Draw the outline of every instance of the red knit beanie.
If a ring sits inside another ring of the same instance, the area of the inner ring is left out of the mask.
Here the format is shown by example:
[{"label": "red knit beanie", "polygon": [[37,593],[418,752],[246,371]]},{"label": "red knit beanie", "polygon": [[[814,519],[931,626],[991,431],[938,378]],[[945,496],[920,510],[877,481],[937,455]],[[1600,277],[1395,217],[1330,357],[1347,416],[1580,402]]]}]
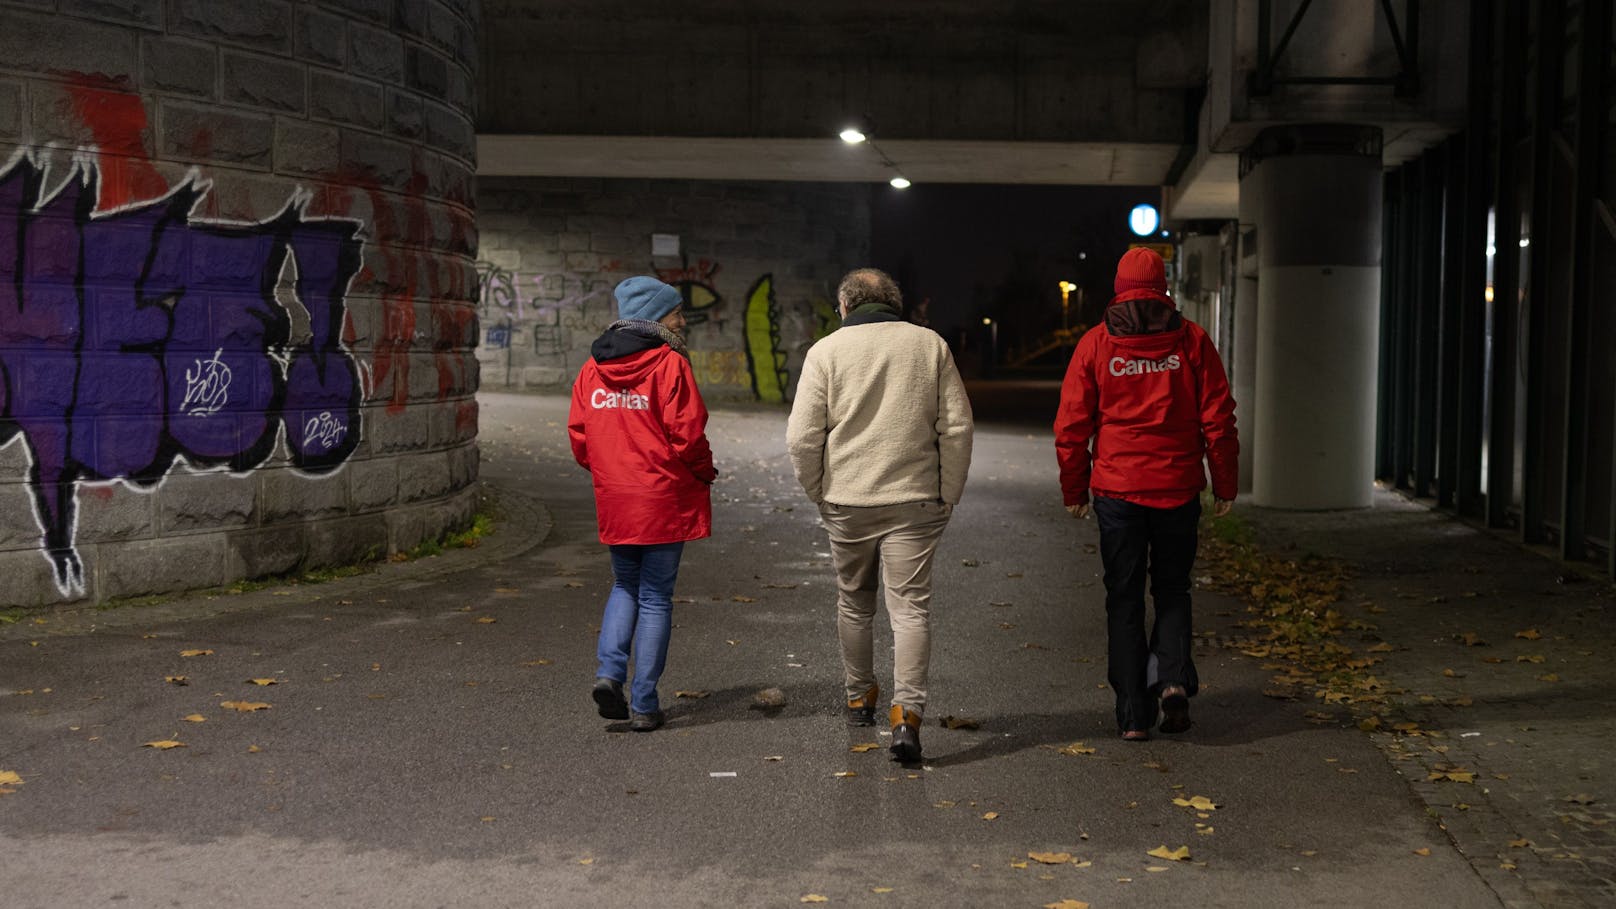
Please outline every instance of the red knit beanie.
[{"label": "red knit beanie", "polygon": [[1113,289],[1119,299],[1125,295],[1130,299],[1146,296],[1167,297],[1167,287],[1164,262],[1161,256],[1152,249],[1141,247],[1128,250],[1119,261]]}]

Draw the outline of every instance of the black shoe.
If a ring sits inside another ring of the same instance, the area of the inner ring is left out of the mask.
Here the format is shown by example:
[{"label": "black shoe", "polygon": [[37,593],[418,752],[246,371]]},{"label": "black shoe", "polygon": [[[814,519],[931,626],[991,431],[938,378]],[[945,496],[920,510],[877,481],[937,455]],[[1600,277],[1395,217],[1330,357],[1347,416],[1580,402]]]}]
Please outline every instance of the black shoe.
[{"label": "black shoe", "polygon": [[602,677],[597,679],[592,691],[592,696],[598,708],[600,717],[607,719],[620,720],[629,719],[629,710],[624,697],[622,682]]},{"label": "black shoe", "polygon": [[860,698],[847,701],[847,725],[851,727],[866,727],[873,726],[876,706],[880,691],[878,686],[872,685],[870,689]]},{"label": "black shoe", "polygon": [[660,709],[649,713],[633,713],[630,722],[630,730],[637,732],[650,732],[660,728],[665,723],[665,715]]},{"label": "black shoe", "polygon": [[893,760],[905,763],[921,761],[922,750],[919,738],[919,728],[921,724],[921,717],[919,713],[907,710],[896,704],[890,708],[892,742],[890,749]]},{"label": "black shoe", "polygon": [[1162,719],[1158,730],[1165,734],[1174,734],[1187,731],[1192,725],[1189,715],[1189,699],[1184,687],[1174,685],[1163,688],[1161,701]]}]

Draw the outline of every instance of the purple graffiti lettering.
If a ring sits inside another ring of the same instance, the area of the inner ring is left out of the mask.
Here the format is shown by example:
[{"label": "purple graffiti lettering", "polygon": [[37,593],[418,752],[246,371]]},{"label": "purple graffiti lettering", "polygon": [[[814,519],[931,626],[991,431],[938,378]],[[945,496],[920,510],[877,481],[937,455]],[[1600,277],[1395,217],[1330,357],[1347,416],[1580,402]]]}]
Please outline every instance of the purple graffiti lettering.
[{"label": "purple graffiti lettering", "polygon": [[[21,436],[31,461],[30,485],[47,555],[63,594],[85,588],[76,543],[76,482],[117,479],[136,486],[156,485],[182,455],[193,466],[245,472],[267,461],[284,429],[293,466],[308,472],[330,471],[345,461],[358,444],[361,391],[357,366],[340,338],[347,287],[360,268],[359,222],[305,218],[294,204],[263,223],[231,225],[194,221],[188,216],[206,190],[189,180],[165,196],[108,212],[94,212],[100,172],[92,165],[78,164],[60,189],[46,196],[43,173],[29,156],[19,157],[0,178],[0,445]],[[309,316],[308,337],[292,338],[292,315],[275,294],[286,268],[295,269],[295,298]]]}]

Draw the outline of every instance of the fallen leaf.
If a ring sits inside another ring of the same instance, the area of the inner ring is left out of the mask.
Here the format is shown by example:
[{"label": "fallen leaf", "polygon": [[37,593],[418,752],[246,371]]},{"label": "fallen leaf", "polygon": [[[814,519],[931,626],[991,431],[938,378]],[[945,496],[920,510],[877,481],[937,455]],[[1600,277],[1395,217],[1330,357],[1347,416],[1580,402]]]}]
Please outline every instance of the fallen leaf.
[{"label": "fallen leaf", "polygon": [[852,778],[857,776],[857,773],[853,771],[843,771],[839,772],[835,772],[831,775],[836,778]]},{"label": "fallen leaf", "polygon": [[783,755],[770,755],[763,758],[764,762],[779,762],[783,761]]},{"label": "fallen leaf", "polygon": [[1058,749],[1059,753],[1076,756],[1083,755],[1091,755],[1096,753],[1096,749],[1092,747],[1086,746],[1084,742],[1078,741],[1062,747]]},{"label": "fallen leaf", "polygon": [[1053,903],[1045,904],[1041,909],[1090,909],[1090,903],[1068,898]]},{"label": "fallen leaf", "polygon": [[258,686],[267,686],[279,684],[279,680],[274,678],[253,678],[246,680],[249,683]]},{"label": "fallen leaf", "polygon": [[1529,839],[1523,838],[1509,841],[1508,845],[1513,848],[1526,848],[1532,845]]},{"label": "fallen leaf", "polygon": [[165,676],[165,682],[180,686],[188,685],[188,677],[180,675],[181,676]]},{"label": "fallen leaf", "polygon": [[577,859],[577,863],[581,865],[590,865],[594,863],[595,859],[591,857]]},{"label": "fallen leaf", "polygon": [[990,811],[983,814],[981,818],[989,821],[997,819],[999,817],[999,813],[994,811]]},{"label": "fallen leaf", "polygon": [[14,771],[0,771],[0,795],[13,794],[15,790],[7,787],[20,785],[24,782],[18,773]]},{"label": "fallen leaf", "polygon": [[1540,664],[1545,662],[1545,657],[1540,654],[1529,654],[1525,655],[1520,655],[1515,658],[1516,662],[1521,663],[1527,663]]},{"label": "fallen leaf", "polygon": [[524,667],[534,667],[552,664],[550,659],[540,659],[530,660],[519,664]]},{"label": "fallen leaf", "polygon": [[1461,642],[1466,646],[1472,647],[1477,646],[1486,646],[1486,642],[1482,639],[1474,632],[1467,632],[1460,635]]},{"label": "fallen leaf", "polygon": [[512,594],[520,592],[519,588],[509,587],[494,587],[494,592],[498,594]]},{"label": "fallen leaf", "polygon": [[1514,635],[1515,638],[1527,640],[1537,640],[1542,637],[1541,633],[1535,628],[1529,628],[1521,631],[1517,631]]},{"label": "fallen leaf", "polygon": [[563,583],[565,587],[573,589],[578,589],[584,586],[581,582],[573,581],[567,581]]},{"label": "fallen leaf", "polygon": [[482,816],[478,819],[482,822],[486,823],[493,822],[496,818],[493,816]]},{"label": "fallen leaf", "polygon": [[246,749],[247,753],[260,753],[262,750],[259,745],[253,744]]},{"label": "fallen leaf", "polygon": [[1432,781],[1448,781],[1462,783],[1473,783],[1475,778],[1474,772],[1461,769],[1453,769],[1443,770],[1439,769],[1431,772],[1427,778]]},{"label": "fallen leaf", "polygon": [[1586,794],[1566,795],[1563,800],[1568,803],[1582,805],[1590,805],[1594,804],[1598,801],[1596,797]]},{"label": "fallen leaf", "polygon": [[949,715],[941,718],[940,723],[944,728],[974,730],[980,729],[980,723],[976,720]]},{"label": "fallen leaf", "polygon": [[1413,854],[1421,856],[1427,856],[1431,855],[1431,851],[1429,847],[1423,847],[1413,850]]},{"label": "fallen leaf", "polygon": [[490,616],[483,616],[475,619],[475,622],[479,624],[493,624],[497,622],[497,618]]},{"label": "fallen leaf", "polygon": [[1185,799],[1181,797],[1173,799],[1174,804],[1181,807],[1191,807],[1199,811],[1209,811],[1214,810],[1220,806],[1205,796],[1194,796],[1189,799]]},{"label": "fallen leaf", "polygon": [[200,656],[211,655],[215,652],[210,649],[192,649],[180,651],[179,656],[187,658]]},{"label": "fallen leaf", "polygon": [[1015,869],[1026,869],[1030,864],[1026,861],[1011,861],[1009,866]]},{"label": "fallen leaf", "polygon": [[206,718],[200,714],[193,713],[182,718],[185,721],[195,723],[201,723],[206,721]]},{"label": "fallen leaf", "polygon": [[854,744],[849,748],[850,752],[857,753],[863,753],[875,750],[881,747],[880,743],[876,742]]},{"label": "fallen leaf", "polygon": [[261,710],[270,709],[271,705],[263,702],[237,701],[225,701],[220,703],[221,708],[232,709],[242,712],[252,712]]},{"label": "fallen leaf", "polygon": [[1396,649],[1390,642],[1381,642],[1368,648],[1368,652],[1379,653],[1388,652],[1392,652]]},{"label": "fallen leaf", "polygon": [[1190,850],[1186,845],[1171,850],[1163,844],[1154,849],[1150,850],[1147,854],[1154,857],[1172,861],[1187,861],[1190,857]]},{"label": "fallen leaf", "polygon": [[706,698],[710,695],[710,691],[700,690],[676,690],[674,693],[675,698],[696,699],[702,699]]},{"label": "fallen leaf", "polygon": [[810,893],[800,898],[800,903],[825,903],[829,902],[829,898],[823,895]]},{"label": "fallen leaf", "polygon": [[740,640],[732,639],[727,639],[725,642],[727,645],[734,646],[738,644]]},{"label": "fallen leaf", "polygon": [[1056,865],[1070,863],[1073,857],[1070,853],[1064,852],[1029,852],[1027,857],[1042,864]]},{"label": "fallen leaf", "polygon": [[144,743],[143,747],[149,747],[160,750],[167,750],[180,747],[187,747],[185,743],[173,740],[158,740]]},{"label": "fallen leaf", "polygon": [[874,887],[870,892],[878,894],[890,893],[894,891],[894,888],[888,887]]},{"label": "fallen leaf", "polygon": [[1380,718],[1376,716],[1371,716],[1362,720],[1357,724],[1361,731],[1372,732],[1379,728],[1381,724]]},{"label": "fallen leaf", "polygon": [[1146,866],[1145,871],[1152,873],[1160,873],[1165,872],[1169,869],[1165,866]]},{"label": "fallen leaf", "polygon": [[1555,673],[1550,673],[1536,677],[1539,681],[1548,682],[1558,682],[1562,679]]},{"label": "fallen leaf", "polygon": [[741,595],[734,595],[730,598],[733,602],[742,603],[753,603],[757,602],[757,598]]}]

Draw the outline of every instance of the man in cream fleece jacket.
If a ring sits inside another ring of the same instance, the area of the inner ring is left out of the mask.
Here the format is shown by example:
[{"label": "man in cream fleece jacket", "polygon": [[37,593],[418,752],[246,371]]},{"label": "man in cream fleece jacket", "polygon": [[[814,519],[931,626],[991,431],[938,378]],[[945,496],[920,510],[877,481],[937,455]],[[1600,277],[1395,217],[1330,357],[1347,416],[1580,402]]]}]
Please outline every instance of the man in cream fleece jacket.
[{"label": "man in cream fleece jacket", "polygon": [[900,290],[885,272],[866,268],[848,273],[837,290],[842,327],[815,344],[806,355],[788,423],[788,448],[797,479],[818,508],[829,535],[838,584],[838,634],[843,657],[849,725],[872,726],[880,691],[873,672],[873,623],[878,579],[885,589],[885,601],[894,637],[894,688],[890,714],[893,758],[907,762],[921,759],[920,733],[930,655],[929,610],[933,554],[964,489],[971,455],[973,421],[965,389],[947,345],[935,332],[902,320]]}]

